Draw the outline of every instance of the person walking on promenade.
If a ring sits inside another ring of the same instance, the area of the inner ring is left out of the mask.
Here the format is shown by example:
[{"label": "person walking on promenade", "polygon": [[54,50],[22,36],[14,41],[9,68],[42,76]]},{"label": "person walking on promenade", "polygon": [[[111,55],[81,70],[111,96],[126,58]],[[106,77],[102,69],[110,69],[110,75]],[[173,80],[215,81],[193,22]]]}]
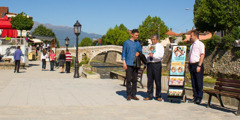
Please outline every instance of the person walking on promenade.
[{"label": "person walking on promenade", "polygon": [[50,52],[50,71],[54,71],[54,66],[56,56],[55,58],[56,55],[55,55],[53,50],[50,50],[51,54]]},{"label": "person walking on promenade", "polygon": [[66,58],[64,50],[62,50],[60,54],[58,59],[59,59],[60,73],[64,73],[64,65]]},{"label": "person walking on promenade", "polygon": [[200,104],[203,96],[203,81],[204,67],[203,62],[205,55],[205,48],[204,44],[200,41],[199,40],[199,32],[195,30],[191,32],[191,38],[190,40],[192,44],[191,43],[189,58],[189,68],[188,66],[191,75],[191,79],[193,91],[193,98],[194,96],[193,102],[197,104]]},{"label": "person walking on promenade", "polygon": [[70,73],[70,66],[71,68],[70,64],[71,66],[72,57],[70,52],[68,51],[70,50],[66,50],[66,55],[65,53],[66,59],[66,73]]},{"label": "person walking on promenade", "polygon": [[137,40],[139,33],[137,29],[133,29],[131,34],[131,38],[127,40],[123,43],[122,56],[123,63],[123,67],[126,71],[126,80],[127,80],[126,84],[127,100],[130,101],[131,99],[138,100],[140,99],[136,97],[137,89],[137,80],[138,68],[135,68],[134,65],[134,60],[135,56],[139,56],[142,51],[142,48],[140,44]]},{"label": "person walking on promenade", "polygon": [[23,56],[22,52],[19,45],[18,47],[17,45],[17,49],[14,54],[15,65],[14,74],[17,70],[17,73],[19,73],[20,65],[21,56]]},{"label": "person walking on promenade", "polygon": [[152,43],[149,47],[151,50],[151,51],[147,56],[146,54],[147,60],[147,78],[148,76],[147,89],[148,97],[144,98],[144,100],[152,100],[153,96],[154,86],[154,82],[155,80],[156,88],[156,97],[157,101],[162,101],[161,94],[161,82],[162,64],[161,62],[163,58],[164,52],[164,47],[159,43],[158,42],[159,38],[158,35],[154,35],[151,37]]},{"label": "person walking on promenade", "polygon": [[43,49],[43,51],[41,55],[42,65],[42,72],[45,68],[46,70],[46,60],[48,57],[46,49]]}]

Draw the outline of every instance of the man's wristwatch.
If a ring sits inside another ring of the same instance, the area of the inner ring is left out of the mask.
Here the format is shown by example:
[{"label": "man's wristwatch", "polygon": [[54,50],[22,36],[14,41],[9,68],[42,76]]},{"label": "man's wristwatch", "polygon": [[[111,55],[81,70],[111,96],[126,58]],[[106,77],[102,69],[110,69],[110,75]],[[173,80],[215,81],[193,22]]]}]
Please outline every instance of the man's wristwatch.
[{"label": "man's wristwatch", "polygon": [[201,65],[198,65],[198,67],[201,67]]}]

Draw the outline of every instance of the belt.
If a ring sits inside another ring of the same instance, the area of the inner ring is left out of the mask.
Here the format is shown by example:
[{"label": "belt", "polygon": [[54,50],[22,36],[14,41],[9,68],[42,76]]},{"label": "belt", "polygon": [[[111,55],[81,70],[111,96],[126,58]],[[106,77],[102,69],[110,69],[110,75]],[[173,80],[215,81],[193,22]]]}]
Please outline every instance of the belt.
[{"label": "belt", "polygon": [[157,62],[148,62],[148,64],[152,63],[151,64],[161,63],[161,61]]},{"label": "belt", "polygon": [[198,62],[194,63],[188,63],[191,65],[195,65],[200,63]]}]

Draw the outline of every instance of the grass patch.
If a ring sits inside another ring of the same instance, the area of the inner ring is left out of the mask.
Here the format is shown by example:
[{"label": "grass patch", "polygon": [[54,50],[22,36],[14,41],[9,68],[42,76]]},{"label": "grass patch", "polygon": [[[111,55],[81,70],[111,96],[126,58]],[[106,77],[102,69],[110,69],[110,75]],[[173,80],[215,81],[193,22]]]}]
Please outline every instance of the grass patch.
[{"label": "grass patch", "polygon": [[97,74],[95,72],[91,71],[86,71],[87,74]]},{"label": "grass patch", "polygon": [[216,82],[216,78],[213,78],[209,76],[204,76],[203,82],[211,83],[215,83]]}]

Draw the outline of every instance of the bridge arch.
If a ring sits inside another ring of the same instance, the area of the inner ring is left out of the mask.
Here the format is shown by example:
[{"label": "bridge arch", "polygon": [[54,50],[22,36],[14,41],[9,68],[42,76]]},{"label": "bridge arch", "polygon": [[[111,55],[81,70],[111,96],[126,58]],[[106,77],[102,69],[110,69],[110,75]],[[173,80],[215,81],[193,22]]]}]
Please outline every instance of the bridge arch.
[{"label": "bridge arch", "polygon": [[110,49],[106,50],[101,50],[94,53],[91,57],[88,64],[90,64],[90,62],[91,62],[93,58],[102,53],[106,52],[110,52],[111,51],[116,52],[121,54],[122,52],[122,50],[114,49]]}]

